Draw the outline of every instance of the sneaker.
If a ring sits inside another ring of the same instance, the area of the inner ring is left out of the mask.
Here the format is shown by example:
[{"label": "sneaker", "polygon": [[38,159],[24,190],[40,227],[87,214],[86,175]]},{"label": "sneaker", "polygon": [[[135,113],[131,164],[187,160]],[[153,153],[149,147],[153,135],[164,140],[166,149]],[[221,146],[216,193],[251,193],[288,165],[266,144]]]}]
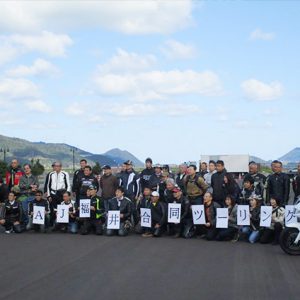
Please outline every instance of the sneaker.
[{"label": "sneaker", "polygon": [[6,230],[5,233],[7,234],[9,234],[13,231],[11,230]]}]

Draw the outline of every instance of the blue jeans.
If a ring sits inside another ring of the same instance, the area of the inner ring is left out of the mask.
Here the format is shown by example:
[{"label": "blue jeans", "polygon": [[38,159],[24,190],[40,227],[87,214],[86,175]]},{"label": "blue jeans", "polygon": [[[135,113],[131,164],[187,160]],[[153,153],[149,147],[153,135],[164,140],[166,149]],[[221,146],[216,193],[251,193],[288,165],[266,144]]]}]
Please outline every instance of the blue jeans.
[{"label": "blue jeans", "polygon": [[259,231],[257,230],[253,230],[249,227],[251,226],[243,226],[241,229],[242,233],[247,234],[248,240],[249,242],[253,244],[253,243],[257,242],[257,241],[259,238]]},{"label": "blue jeans", "polygon": [[23,220],[24,225],[27,225],[29,221],[28,213],[29,209],[29,203],[30,203],[36,198],[33,196],[29,196],[25,198],[23,198],[25,199],[21,201],[23,213],[22,218],[22,222]]},{"label": "blue jeans", "polygon": [[77,222],[69,222],[68,225],[68,232],[73,233],[77,233],[78,231],[78,226]]}]

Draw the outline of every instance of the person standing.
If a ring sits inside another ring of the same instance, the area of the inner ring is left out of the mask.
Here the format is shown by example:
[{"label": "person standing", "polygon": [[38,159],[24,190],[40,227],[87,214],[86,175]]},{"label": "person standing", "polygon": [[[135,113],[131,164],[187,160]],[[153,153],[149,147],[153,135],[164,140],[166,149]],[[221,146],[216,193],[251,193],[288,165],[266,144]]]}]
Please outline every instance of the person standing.
[{"label": "person standing", "polygon": [[211,185],[211,181],[212,175],[216,173],[217,172],[216,169],[216,162],[212,160],[209,161],[208,170],[210,171],[203,175],[205,176],[203,177],[205,181],[208,186],[208,187],[207,191],[211,193],[213,192],[212,186]]},{"label": "person standing", "polygon": [[57,205],[61,203],[63,200],[63,194],[66,190],[67,191],[71,192],[71,188],[70,184],[69,175],[66,171],[62,171],[62,164],[59,162],[55,162],[54,167],[54,171],[49,174],[49,177],[47,187],[47,198],[50,204],[51,216],[50,223],[51,227],[54,223],[55,219],[55,210],[57,209]]},{"label": "person standing", "polygon": [[226,173],[226,170],[224,165],[224,161],[220,160],[219,159],[216,163],[216,168],[217,172],[212,175],[211,180],[211,186],[213,190],[213,198],[215,202],[217,202],[222,208],[224,205],[226,196],[226,192],[224,188],[224,177]]},{"label": "person standing", "polygon": [[116,190],[118,187],[118,180],[116,176],[112,174],[112,171],[110,166],[108,165],[106,165],[102,168],[104,172],[100,179],[100,187],[102,190],[102,199],[104,202],[105,209],[107,212],[108,208],[108,201],[114,197],[115,195]]},{"label": "person standing", "polygon": [[149,181],[151,177],[155,172],[153,167],[152,164],[153,163],[151,158],[147,158],[145,161],[145,164],[146,168],[141,172],[140,176],[140,180],[141,190],[143,191],[145,187],[148,187],[149,185]]},{"label": "person standing", "polygon": [[24,174],[21,168],[17,159],[13,159],[9,168],[6,172],[6,185],[7,185],[10,192],[14,186],[18,186],[19,184],[20,179],[23,175]]},{"label": "person standing", "polygon": [[203,196],[207,190],[208,186],[207,185],[202,177],[196,174],[196,166],[191,164],[188,168],[188,174],[185,180],[185,184],[186,196],[187,194],[189,200],[195,204],[203,204]]},{"label": "person standing", "polygon": [[81,159],[80,162],[80,169],[79,169],[75,171],[73,176],[72,191],[75,195],[76,196],[76,200],[79,201],[80,197],[80,192],[79,185],[81,182],[82,177],[84,177],[84,170],[87,165],[87,160],[85,159]]},{"label": "person standing", "polygon": [[32,174],[31,165],[27,164],[26,163],[23,167],[24,171],[24,175],[20,178],[19,185],[21,198],[20,196],[19,199],[21,201],[23,212],[23,222],[25,226],[28,224],[28,216],[29,204],[34,200],[36,191],[37,191],[39,187],[39,183],[37,177]]},{"label": "person standing", "polygon": [[293,181],[293,189],[295,196],[294,201],[296,201],[300,196],[300,162],[297,167],[297,171],[298,171],[296,175],[294,176]]},{"label": "person standing", "polygon": [[270,199],[273,198],[277,199],[279,206],[282,206],[288,204],[290,189],[290,181],[289,176],[285,173],[282,172],[282,164],[280,161],[276,160],[272,162],[272,168],[273,174],[269,175],[267,179],[267,203],[270,203]]}]

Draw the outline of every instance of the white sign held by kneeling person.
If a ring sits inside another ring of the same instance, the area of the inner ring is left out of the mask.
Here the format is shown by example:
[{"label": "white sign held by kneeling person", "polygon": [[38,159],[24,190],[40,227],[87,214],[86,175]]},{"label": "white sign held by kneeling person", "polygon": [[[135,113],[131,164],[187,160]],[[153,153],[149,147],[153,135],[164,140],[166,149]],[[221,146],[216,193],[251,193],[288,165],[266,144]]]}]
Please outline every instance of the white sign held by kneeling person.
[{"label": "white sign held by kneeling person", "polygon": [[250,226],[250,215],[249,206],[247,205],[238,205],[237,212],[237,225]]},{"label": "white sign held by kneeling person", "polygon": [[293,205],[285,205],[285,225],[288,225],[293,223],[297,223],[297,216],[295,214],[295,206]]},{"label": "white sign held by kneeling person", "polygon": [[79,213],[79,217],[82,218],[90,218],[90,199],[82,199],[80,200]]},{"label": "white sign held by kneeling person", "polygon": [[169,203],[168,206],[168,223],[172,223],[179,224],[181,220],[181,204],[175,203]]},{"label": "white sign held by kneeling person", "polygon": [[44,225],[45,223],[45,207],[39,206],[34,206],[33,209],[33,224]]},{"label": "white sign held by kneeling person", "polygon": [[205,216],[204,205],[193,205],[191,206],[192,208],[193,224],[196,225],[206,224]]},{"label": "white sign held by kneeling person", "polygon": [[272,207],[270,206],[261,206],[260,222],[260,226],[263,227],[269,227],[271,226],[272,214]]},{"label": "white sign held by kneeling person", "polygon": [[69,207],[66,205],[57,205],[57,215],[56,222],[59,223],[69,223]]},{"label": "white sign held by kneeling person", "polygon": [[140,210],[141,226],[142,227],[146,227],[151,228],[152,223],[151,214],[151,209],[145,208],[141,208]]},{"label": "white sign held by kneeling person", "polygon": [[107,229],[120,229],[120,211],[108,211],[107,220]]},{"label": "white sign held by kneeling person", "polygon": [[216,223],[216,228],[228,228],[228,208],[217,208]]}]

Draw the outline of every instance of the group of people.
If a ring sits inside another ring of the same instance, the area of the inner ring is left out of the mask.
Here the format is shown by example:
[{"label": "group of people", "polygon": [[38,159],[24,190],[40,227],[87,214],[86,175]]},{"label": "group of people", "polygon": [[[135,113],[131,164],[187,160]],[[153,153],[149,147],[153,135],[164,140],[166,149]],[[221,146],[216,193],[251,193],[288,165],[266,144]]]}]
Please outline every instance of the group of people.
[{"label": "group of people", "polygon": [[[268,177],[258,172],[258,165],[254,162],[249,162],[249,172],[244,176],[241,188],[233,175],[227,172],[223,160],[202,162],[198,173],[195,165],[180,164],[177,174],[172,173],[168,165],[153,165],[151,158],[147,158],[145,162],[145,168],[140,174],[134,170],[132,161],[126,161],[122,166],[122,170],[115,175],[109,165],[102,166],[103,173],[100,177],[95,175],[85,159],[80,160],[80,169],[74,173],[72,185],[68,173],[62,170],[61,162],[52,163],[53,172],[49,172],[42,190],[37,177],[32,174],[30,164],[25,164],[22,169],[16,159],[12,160],[10,167],[6,174],[6,184],[0,178],[0,225],[4,226],[6,233],[14,232],[18,233],[28,230],[48,232],[53,231],[87,234],[93,232],[99,235],[105,234],[109,236],[116,235],[125,236],[134,231],[144,237],[157,237],[166,234],[176,237],[191,238],[197,236],[210,240],[229,240],[236,241],[243,238],[251,243],[257,242],[277,244],[281,232],[284,227],[285,207],[288,203],[290,194],[290,186],[292,186],[296,200],[300,195],[300,163],[298,167],[298,173],[291,179],[282,169],[282,163],[276,160],[272,162],[272,173]],[[244,226],[237,225],[237,205],[250,205],[250,226]],[[264,205],[272,206],[272,218],[270,227],[260,227],[260,208]],[[168,223],[168,207],[169,203],[176,203],[181,205],[180,223]],[[217,208],[228,207],[228,228],[217,228],[216,224]],[[193,221],[192,205],[204,205],[205,219],[205,224],[195,225]],[[109,211],[120,211],[120,225],[118,229],[107,229],[107,216]],[[33,222],[33,213],[35,205],[45,207],[45,223],[40,225]],[[57,205],[66,205],[69,215],[69,223],[57,223]],[[82,199],[90,199],[90,218],[81,218],[79,214],[79,207]],[[151,209],[151,224],[148,228],[141,226],[141,208]]]}]

